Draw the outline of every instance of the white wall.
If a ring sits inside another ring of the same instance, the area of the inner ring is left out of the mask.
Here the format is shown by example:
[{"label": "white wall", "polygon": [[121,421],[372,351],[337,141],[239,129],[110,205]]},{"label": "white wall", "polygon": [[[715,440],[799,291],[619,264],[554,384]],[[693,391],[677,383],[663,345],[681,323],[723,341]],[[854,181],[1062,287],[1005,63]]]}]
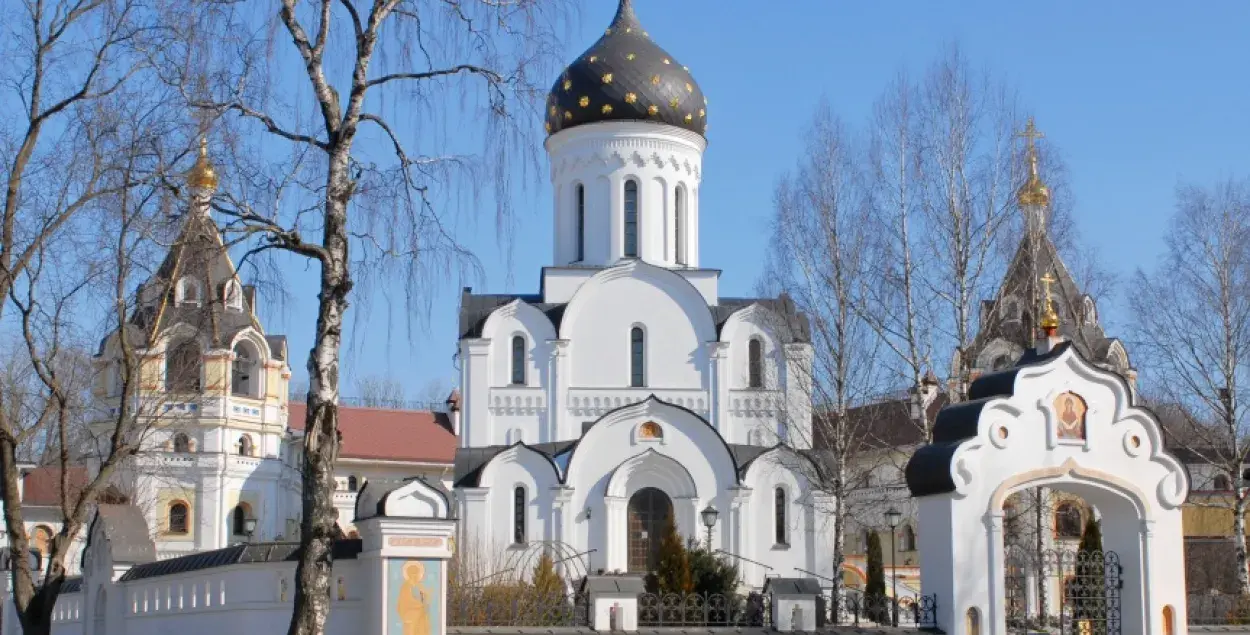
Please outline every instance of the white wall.
[{"label": "white wall", "polygon": [[706,141],[701,135],[678,128],[643,122],[608,122],[580,126],[562,131],[548,138],[546,145],[551,161],[551,177],[555,196],[554,213],[555,223],[553,264],[560,265],[578,263],[576,245],[576,186],[586,187],[585,233],[585,254],[581,264],[610,265],[623,257],[624,185],[627,179],[635,179],[639,185],[639,257],[655,265],[676,266],[675,233],[673,214],[674,198],[681,187],[687,200],[684,240],[686,247],[685,267],[698,267],[699,184]]}]

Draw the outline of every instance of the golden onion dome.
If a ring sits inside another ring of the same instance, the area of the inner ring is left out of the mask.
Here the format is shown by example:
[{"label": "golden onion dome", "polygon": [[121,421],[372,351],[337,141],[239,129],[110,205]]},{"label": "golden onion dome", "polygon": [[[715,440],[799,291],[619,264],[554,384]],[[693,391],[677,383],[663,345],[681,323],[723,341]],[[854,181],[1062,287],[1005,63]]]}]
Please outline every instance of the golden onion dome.
[{"label": "golden onion dome", "polygon": [[1029,117],[1025,130],[1017,135],[1026,139],[1027,147],[1026,151],[1030,172],[1026,181],[1017,192],[1017,198],[1020,206],[1048,206],[1050,198],[1049,188],[1040,179],[1035,140],[1044,136],[1036,128],[1034,119]]},{"label": "golden onion dome", "polygon": [[211,191],[215,191],[219,182],[215,169],[208,157],[207,144],[207,138],[201,138],[199,156],[187,176],[187,186]]},{"label": "golden onion dome", "polygon": [[1018,201],[1021,206],[1045,206],[1049,205],[1050,195],[1049,190],[1039,176],[1037,157],[1034,151],[1030,153],[1030,175],[1017,194]]}]

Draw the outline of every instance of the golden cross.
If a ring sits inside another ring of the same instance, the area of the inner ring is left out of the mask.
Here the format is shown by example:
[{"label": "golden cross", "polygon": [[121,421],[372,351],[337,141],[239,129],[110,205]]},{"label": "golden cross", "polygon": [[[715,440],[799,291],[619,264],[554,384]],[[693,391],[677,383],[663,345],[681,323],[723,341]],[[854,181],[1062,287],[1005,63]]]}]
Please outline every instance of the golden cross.
[{"label": "golden cross", "polygon": [[1057,281],[1048,271],[1040,280],[1044,285],[1044,291],[1047,302],[1049,303],[1052,297],[1051,294],[1051,284]]},{"label": "golden cross", "polygon": [[1016,136],[1025,138],[1028,148],[1032,149],[1036,139],[1044,138],[1044,134],[1037,130],[1033,117],[1029,117],[1024,131],[1016,134]]}]

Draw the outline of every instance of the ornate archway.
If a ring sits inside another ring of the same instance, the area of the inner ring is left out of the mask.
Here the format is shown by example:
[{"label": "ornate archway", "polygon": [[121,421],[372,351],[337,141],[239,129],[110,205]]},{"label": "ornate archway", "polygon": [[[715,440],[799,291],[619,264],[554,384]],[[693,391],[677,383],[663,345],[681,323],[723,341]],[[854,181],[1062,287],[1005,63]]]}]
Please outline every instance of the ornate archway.
[{"label": "ornate archway", "polygon": [[628,571],[632,573],[644,573],[654,571],[658,565],[661,540],[667,524],[673,520],[673,504],[668,495],[656,488],[647,487],[639,490],[630,498],[627,509],[628,534]]},{"label": "ornate archway", "polygon": [[[1069,342],[1058,342],[1051,348],[1028,352],[1014,368],[980,377],[970,387],[968,401],[947,406],[937,417],[931,444],[918,449],[906,468],[907,483],[918,504],[919,522],[927,529],[921,537],[922,589],[925,594],[940,593],[950,599],[938,605],[938,626],[955,635],[973,632],[973,628],[995,633],[1010,633],[1007,615],[1012,602],[1004,578],[1009,566],[1004,540],[1004,502],[1014,492],[1033,487],[1045,487],[1077,495],[1100,511],[1104,550],[1115,552],[1114,574],[1122,585],[1116,628],[1123,634],[1163,635],[1162,606],[1176,606],[1177,632],[1184,633],[1185,580],[1182,551],[1161,546],[1182,543],[1181,506],[1188,492],[1188,477],[1183,465],[1165,451],[1160,425],[1150,412],[1134,405],[1131,391],[1121,377],[1086,362]],[[971,626],[967,615],[978,615],[978,627]]]}]

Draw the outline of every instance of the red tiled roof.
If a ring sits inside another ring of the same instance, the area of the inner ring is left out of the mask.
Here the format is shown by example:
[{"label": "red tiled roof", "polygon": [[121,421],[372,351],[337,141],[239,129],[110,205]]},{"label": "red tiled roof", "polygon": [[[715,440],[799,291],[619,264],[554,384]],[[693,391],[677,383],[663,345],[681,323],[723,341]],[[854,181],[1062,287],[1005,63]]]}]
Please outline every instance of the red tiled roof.
[{"label": "red tiled roof", "polygon": [[[343,438],[339,457],[346,458],[448,464],[454,464],[457,442],[447,414],[439,412],[339,406],[339,428]],[[288,426],[293,430],[304,430],[306,405],[302,403],[289,403]]]},{"label": "red tiled roof", "polygon": [[[31,506],[60,506],[61,483],[60,479],[61,471],[58,467],[46,466],[34,468],[25,474],[23,488],[23,504]],[[72,505],[75,498],[87,484],[87,471],[85,466],[70,467],[68,478]]]}]

